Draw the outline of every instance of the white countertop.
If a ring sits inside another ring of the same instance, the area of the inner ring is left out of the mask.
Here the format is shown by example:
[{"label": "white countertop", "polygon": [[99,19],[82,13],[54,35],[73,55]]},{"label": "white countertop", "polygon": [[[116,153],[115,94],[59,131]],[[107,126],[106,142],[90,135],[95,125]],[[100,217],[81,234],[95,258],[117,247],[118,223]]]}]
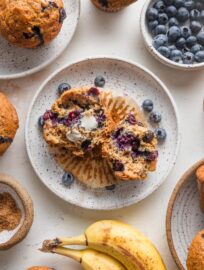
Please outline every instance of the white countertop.
[{"label": "white countertop", "polygon": [[[82,0],[81,16],[76,33],[70,45],[62,56],[53,64],[43,71],[26,78],[7,81],[0,81],[0,87],[10,98],[17,108],[20,120],[20,128],[13,144],[0,160],[0,172],[12,175],[24,185],[33,198],[35,209],[35,218],[33,226],[27,238],[20,244],[10,250],[0,252],[0,270],[25,270],[29,267],[36,265],[47,265],[53,267],[57,270],[65,270],[69,269],[76,270],[81,269],[81,266],[71,260],[53,255],[40,253],[38,249],[45,238],[52,238],[63,235],[76,235],[83,232],[86,227],[93,222],[100,219],[120,219],[138,228],[150,238],[159,250],[169,270],[177,269],[168,248],[165,232],[165,218],[167,205],[172,191],[176,183],[188,167],[203,157],[204,143],[204,122],[202,109],[203,95],[203,79],[204,71],[184,72],[171,69],[157,62],[146,50],[139,31],[139,17],[143,3],[143,0],[116,14],[106,14],[94,8],[89,0]],[[66,63],[82,58],[97,55],[119,56],[142,64],[156,74],[167,86],[175,99],[180,113],[182,137],[181,149],[175,167],[163,185],[153,194],[140,203],[122,210],[107,212],[88,211],[74,207],[64,202],[50,192],[40,181],[35,174],[28,160],[25,147],[24,132],[25,121],[29,105],[35,93],[41,84],[50,73]]]}]

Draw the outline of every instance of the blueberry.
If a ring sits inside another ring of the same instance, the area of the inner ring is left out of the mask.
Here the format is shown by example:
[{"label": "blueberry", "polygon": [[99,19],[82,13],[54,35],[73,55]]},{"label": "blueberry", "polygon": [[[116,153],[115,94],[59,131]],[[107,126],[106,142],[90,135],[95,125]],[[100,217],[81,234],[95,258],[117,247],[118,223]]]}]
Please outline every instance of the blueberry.
[{"label": "blueberry", "polygon": [[190,15],[190,19],[193,20],[199,20],[200,16],[200,11],[196,9],[192,9],[194,10],[191,10]]},{"label": "blueberry", "polygon": [[67,83],[61,83],[58,87],[58,94],[61,95],[66,91],[71,89],[71,86]]},{"label": "blueberry", "polygon": [[195,2],[192,0],[186,0],[184,4],[184,8],[185,6],[189,11],[193,9],[194,9],[195,5]]},{"label": "blueberry", "polygon": [[158,10],[154,8],[148,8],[147,13],[146,12],[147,19],[151,21],[152,20],[156,20],[158,17]]},{"label": "blueberry", "polygon": [[185,38],[182,37],[178,39],[176,43],[176,47],[179,49],[183,49],[185,47],[186,43],[186,42]]},{"label": "blueberry", "polygon": [[157,49],[161,46],[163,46],[167,44],[167,36],[163,34],[159,34],[161,35],[157,35],[153,40],[153,46]]},{"label": "blueberry", "polygon": [[191,36],[186,39],[186,43],[187,47],[191,48],[193,46],[197,43],[197,38],[195,36]]},{"label": "blueberry", "polygon": [[199,19],[203,24],[204,22],[204,11],[203,9],[200,13],[200,17]]},{"label": "blueberry", "polygon": [[170,59],[175,62],[180,63],[182,62],[182,52],[181,51],[176,49],[177,50],[172,50],[170,54]]},{"label": "blueberry", "polygon": [[95,78],[94,83],[96,87],[104,87],[105,83],[106,82],[104,77],[99,75]]},{"label": "blueberry", "polygon": [[204,3],[201,1],[196,1],[195,6],[196,9],[200,11],[204,9]]},{"label": "blueberry", "polygon": [[162,128],[157,128],[155,131],[155,135],[159,142],[160,141],[164,141],[166,139],[167,135],[166,130]]},{"label": "blueberry", "polygon": [[191,29],[187,26],[183,26],[181,29],[181,33],[182,37],[186,38],[185,39],[189,37],[191,35],[192,35]]},{"label": "blueberry", "polygon": [[194,54],[196,54],[198,52],[203,50],[203,46],[199,45],[201,44],[196,44],[191,48],[191,52]]},{"label": "blueberry", "polygon": [[148,24],[150,30],[153,31],[159,23],[158,22],[157,20],[153,20],[155,21],[150,21]]},{"label": "blueberry", "polygon": [[166,6],[164,2],[161,0],[160,0],[156,2],[153,7],[159,11],[160,12],[164,12]]},{"label": "blueberry", "polygon": [[190,26],[191,29],[193,33],[197,33],[201,30],[202,26],[200,22],[196,21],[191,21]]},{"label": "blueberry", "polygon": [[204,45],[204,31],[202,31],[197,34],[197,38],[198,42],[202,45]]},{"label": "blueberry", "polygon": [[84,152],[86,152],[90,150],[91,150],[91,140],[88,139],[86,140],[81,143],[81,147]]},{"label": "blueberry", "polygon": [[162,46],[158,48],[158,52],[165,57],[168,58],[170,57],[170,49],[169,48],[165,46]]},{"label": "blueberry", "polygon": [[175,45],[170,45],[167,47],[171,50],[169,51],[176,50],[177,49]]},{"label": "blueberry", "polygon": [[166,24],[168,21],[168,17],[166,13],[159,13],[158,18],[158,22],[161,24]]},{"label": "blueberry", "polygon": [[40,116],[38,120],[38,124],[40,128],[41,126],[41,129],[44,125],[44,117],[42,116]]},{"label": "blueberry", "polygon": [[177,26],[173,26],[169,28],[168,35],[169,41],[172,41],[170,42],[178,40],[181,36],[181,29]]},{"label": "blueberry", "polygon": [[113,171],[124,171],[125,167],[124,168],[124,164],[117,160],[113,160],[115,161],[112,161],[112,167]]},{"label": "blueberry", "polygon": [[155,35],[164,34],[168,33],[167,32],[167,27],[164,25],[160,25],[156,26],[156,27],[154,31]]},{"label": "blueberry", "polygon": [[173,17],[169,19],[169,27],[175,26],[179,26],[179,23],[177,19]]},{"label": "blueberry", "polygon": [[177,8],[175,6],[171,5],[172,6],[168,6],[166,9],[166,12],[169,18],[174,17],[177,15]]},{"label": "blueberry", "polygon": [[67,172],[66,171],[62,177],[62,182],[64,186],[69,187],[73,184],[74,180],[74,178],[72,174]]},{"label": "blueberry", "polygon": [[149,120],[154,123],[158,123],[161,122],[162,117],[160,113],[156,112],[152,112],[149,117]]},{"label": "blueberry", "polygon": [[158,157],[158,151],[153,151],[151,152],[145,152],[144,154],[145,158],[149,161],[153,161],[157,159]]},{"label": "blueberry", "polygon": [[154,136],[154,133],[153,132],[149,130],[149,131],[146,132],[142,140],[147,143],[149,143],[153,140]]},{"label": "blueberry", "polygon": [[200,63],[203,62],[204,62],[204,51],[200,51],[196,53],[195,56],[195,60]]},{"label": "blueberry", "polygon": [[106,186],[106,190],[111,191],[115,190],[116,186],[115,184],[114,184],[110,186]]},{"label": "blueberry", "polygon": [[180,22],[184,22],[188,20],[189,18],[189,12],[185,7],[181,7],[180,9],[179,7],[177,14],[177,18]]},{"label": "blueberry", "polygon": [[168,6],[173,4],[174,2],[174,0],[163,0],[166,5]]},{"label": "blueberry", "polygon": [[183,63],[186,64],[193,64],[194,62],[194,54],[190,52],[185,52],[183,55]]},{"label": "blueberry", "polygon": [[59,8],[59,16],[60,14],[59,22],[62,23],[63,23],[63,22],[67,17],[67,16],[66,12],[64,8]]},{"label": "blueberry", "polygon": [[150,112],[153,110],[154,105],[152,101],[153,100],[147,99],[143,101],[142,106],[142,107],[145,111]]},{"label": "blueberry", "polygon": [[178,8],[183,7],[185,3],[185,0],[175,0],[174,3],[174,5]]}]

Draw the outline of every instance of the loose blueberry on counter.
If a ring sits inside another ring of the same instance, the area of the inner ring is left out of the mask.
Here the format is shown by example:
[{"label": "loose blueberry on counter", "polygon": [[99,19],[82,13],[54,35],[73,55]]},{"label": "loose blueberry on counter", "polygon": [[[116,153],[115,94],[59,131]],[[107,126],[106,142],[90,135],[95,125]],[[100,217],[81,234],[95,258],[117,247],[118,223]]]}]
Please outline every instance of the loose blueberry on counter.
[{"label": "loose blueberry on counter", "polygon": [[58,94],[61,95],[66,91],[70,90],[71,88],[70,84],[66,83],[61,83],[58,87]]},{"label": "loose blueberry on counter", "polygon": [[181,26],[181,36],[186,39],[187,38],[192,35],[191,29],[187,26],[183,26],[182,28]]},{"label": "loose blueberry on counter", "polygon": [[178,9],[177,16],[178,21],[183,22],[187,21],[188,20],[190,15],[189,16],[189,12],[185,7],[181,7]]},{"label": "loose blueberry on counter", "polygon": [[164,25],[160,25],[156,26],[156,27],[153,32],[155,35],[164,34],[168,33],[167,32],[167,27]]},{"label": "loose blueberry on counter", "polygon": [[153,110],[154,105],[152,101],[153,100],[147,99],[145,100],[144,100],[142,104],[142,108],[145,110],[143,111],[150,112]]},{"label": "loose blueberry on counter", "polygon": [[176,49],[177,50],[172,50],[170,54],[170,59],[175,62],[180,63],[182,62],[182,52],[181,51]]},{"label": "loose blueberry on counter", "polygon": [[197,33],[201,30],[202,26],[200,22],[196,21],[191,21],[190,26],[191,30],[193,33]]},{"label": "loose blueberry on counter", "polygon": [[153,46],[157,49],[162,46],[166,45],[167,43],[167,36],[163,34],[159,34],[161,35],[157,35],[153,40]]},{"label": "loose blueberry on counter", "polygon": [[150,122],[154,123],[158,123],[161,122],[162,118],[161,114],[157,112],[152,112],[149,117]]},{"label": "loose blueberry on counter", "polygon": [[185,0],[175,0],[174,3],[174,5],[178,8],[183,7],[185,3]]},{"label": "loose blueberry on counter", "polygon": [[199,63],[200,63],[204,62],[204,51],[200,51],[196,53],[195,56],[195,60]]},{"label": "loose blueberry on counter", "polygon": [[195,2],[192,0],[186,0],[184,4],[184,8],[185,6],[189,11],[195,8]]},{"label": "loose blueberry on counter", "polygon": [[113,171],[124,171],[125,167],[124,169],[124,163],[123,165],[120,161],[116,160],[112,162],[113,168],[112,166]]},{"label": "loose blueberry on counter", "polygon": [[170,52],[171,52],[169,48],[165,46],[162,46],[158,48],[158,52],[165,57],[168,58],[170,57]]},{"label": "loose blueberry on counter", "polygon": [[160,141],[164,141],[166,139],[167,135],[166,130],[162,128],[157,128],[155,131],[155,135],[159,142]]},{"label": "loose blueberry on counter", "polygon": [[193,20],[199,20],[200,16],[200,11],[196,9],[192,9],[194,10],[191,10],[190,15],[190,19]]},{"label": "loose blueberry on counter", "polygon": [[193,64],[194,62],[194,54],[190,52],[185,52],[183,55],[183,63],[186,64]]},{"label": "loose blueberry on counter", "polygon": [[173,42],[177,40],[181,37],[181,31],[180,27],[176,26],[173,26],[169,28],[168,35],[169,41]]},{"label": "loose blueberry on counter", "polygon": [[44,117],[42,116],[40,116],[38,120],[38,124],[40,128],[41,126],[41,129],[44,125]]},{"label": "loose blueberry on counter", "polygon": [[94,81],[95,86],[100,87],[104,87],[105,83],[106,82],[104,77],[99,75],[99,76],[96,77]]},{"label": "loose blueberry on counter", "polygon": [[173,17],[171,19],[170,17],[169,23],[169,27],[175,26],[179,26],[179,23],[177,19]]},{"label": "loose blueberry on counter", "polygon": [[153,20],[155,21],[150,21],[148,24],[150,31],[153,31],[157,26],[159,24],[157,20]]},{"label": "loose blueberry on counter", "polygon": [[158,16],[158,22],[161,24],[166,24],[168,21],[168,17],[166,13],[159,13]]},{"label": "loose blueberry on counter", "polygon": [[182,37],[178,39],[176,43],[176,47],[179,49],[183,49],[185,47],[186,43],[186,42],[185,38]]},{"label": "loose blueberry on counter", "polygon": [[153,7],[159,11],[160,12],[164,12],[164,11],[166,7],[165,3],[161,0],[160,0],[156,2]]},{"label": "loose blueberry on counter", "polygon": [[72,174],[71,173],[65,172],[63,176],[62,177],[62,184],[67,187],[69,187],[73,184],[74,180],[74,178]]},{"label": "loose blueberry on counter", "polygon": [[174,17],[177,15],[177,8],[175,6],[171,5],[172,6],[168,6],[166,9],[166,12],[169,18]]},{"label": "loose blueberry on counter", "polygon": [[203,46],[199,45],[201,44],[196,44],[191,48],[191,52],[194,54],[196,54],[198,52],[203,50]]},{"label": "loose blueberry on counter", "polygon": [[146,15],[148,20],[156,20],[158,17],[158,10],[154,8],[148,8]]},{"label": "loose blueberry on counter", "polygon": [[204,45],[204,31],[202,31],[197,34],[197,38],[198,42],[202,45]]},{"label": "loose blueberry on counter", "polygon": [[111,191],[115,190],[116,186],[115,184],[114,184],[110,186],[106,186],[106,190]]},{"label": "loose blueberry on counter", "polygon": [[154,133],[153,132],[149,130],[150,131],[147,131],[142,140],[147,143],[149,143],[153,140],[154,136]]}]

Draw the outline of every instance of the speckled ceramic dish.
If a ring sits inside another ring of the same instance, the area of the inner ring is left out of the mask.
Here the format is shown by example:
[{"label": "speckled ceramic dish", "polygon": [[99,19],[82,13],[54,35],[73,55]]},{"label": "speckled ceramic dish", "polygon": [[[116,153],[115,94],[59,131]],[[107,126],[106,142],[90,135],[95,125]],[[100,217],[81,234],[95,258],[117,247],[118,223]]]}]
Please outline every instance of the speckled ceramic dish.
[{"label": "speckled ceramic dish", "polygon": [[16,180],[9,176],[8,175],[0,174],[0,193],[4,193],[5,192],[10,194],[14,199],[15,200],[18,207],[21,211],[22,215],[20,223],[17,228],[11,231],[6,231],[0,232],[0,250],[3,250],[8,249],[12,247],[24,239],[29,231],[33,222],[33,219],[34,213],[32,200],[27,192]]},{"label": "speckled ceramic dish", "polygon": [[180,270],[187,270],[186,263],[187,256],[188,252],[188,248],[193,239],[197,234],[201,230],[204,228],[204,214],[201,212],[199,204],[199,197],[196,180],[195,172],[200,165],[204,164],[204,158],[191,167],[182,177],[176,186],[169,202],[166,221],[166,225],[167,237],[170,249],[175,261],[177,265]]},{"label": "speckled ceramic dish", "polygon": [[157,1],[154,0],[146,0],[140,16],[140,25],[141,33],[145,43],[145,45],[148,51],[158,60],[162,63],[166,65],[177,69],[186,70],[194,70],[203,69],[204,67],[204,63],[186,64],[182,64],[174,62],[161,55],[153,46],[152,41],[152,36],[148,28],[146,17],[146,12],[149,6],[153,5],[153,3]]},{"label": "speckled ceramic dish", "polygon": [[[85,208],[94,209],[102,209],[106,210],[124,207],[140,201],[149,195],[161,185],[174,165],[177,156],[180,140],[178,117],[175,104],[168,90],[158,78],[146,69],[136,64],[119,59],[101,57],[97,58],[83,60],[65,67],[58,71],[45,81],[37,93],[32,102],[28,115],[26,127],[26,144],[29,157],[32,165],[35,171],[44,184],[52,191],[60,197],[68,202]],[[70,188],[66,188],[61,184],[61,180],[63,173],[62,169],[58,166],[48,152],[46,144],[42,137],[42,133],[38,127],[38,119],[51,105],[57,98],[57,87],[62,82],[68,82],[74,87],[78,87],[86,85],[92,85],[97,75],[103,75],[106,80],[105,89],[112,89],[114,95],[128,96],[136,100],[139,105],[144,99],[149,98],[153,100],[155,105],[155,109],[162,113],[163,119],[161,126],[167,129],[168,137],[165,143],[159,146],[160,157],[157,171],[149,174],[148,180],[141,182],[136,181],[130,182],[124,182],[118,185],[114,191],[109,191],[105,189],[97,190],[91,190],[80,184],[76,181]]]},{"label": "speckled ceramic dish", "polygon": [[9,43],[4,39],[0,36],[0,57],[1,61],[0,70],[0,79],[9,79],[23,77],[34,73],[42,69],[48,65],[53,61],[63,52],[70,42],[76,29],[79,17],[80,11],[80,0],[64,0],[65,8],[67,13],[67,17],[63,24],[61,31],[57,37],[49,45],[40,47],[36,49],[29,49],[19,48]]}]

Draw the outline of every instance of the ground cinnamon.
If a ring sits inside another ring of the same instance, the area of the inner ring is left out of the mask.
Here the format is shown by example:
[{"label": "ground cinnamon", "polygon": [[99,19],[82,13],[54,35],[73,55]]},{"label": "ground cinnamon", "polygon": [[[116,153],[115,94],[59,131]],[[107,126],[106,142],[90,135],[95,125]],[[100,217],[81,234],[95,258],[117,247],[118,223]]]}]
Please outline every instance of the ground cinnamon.
[{"label": "ground cinnamon", "polygon": [[8,193],[4,192],[5,193],[0,194],[0,232],[4,231],[5,230],[9,231],[13,230],[19,225],[21,218],[22,215],[20,210],[17,206],[16,202],[12,196]]}]

